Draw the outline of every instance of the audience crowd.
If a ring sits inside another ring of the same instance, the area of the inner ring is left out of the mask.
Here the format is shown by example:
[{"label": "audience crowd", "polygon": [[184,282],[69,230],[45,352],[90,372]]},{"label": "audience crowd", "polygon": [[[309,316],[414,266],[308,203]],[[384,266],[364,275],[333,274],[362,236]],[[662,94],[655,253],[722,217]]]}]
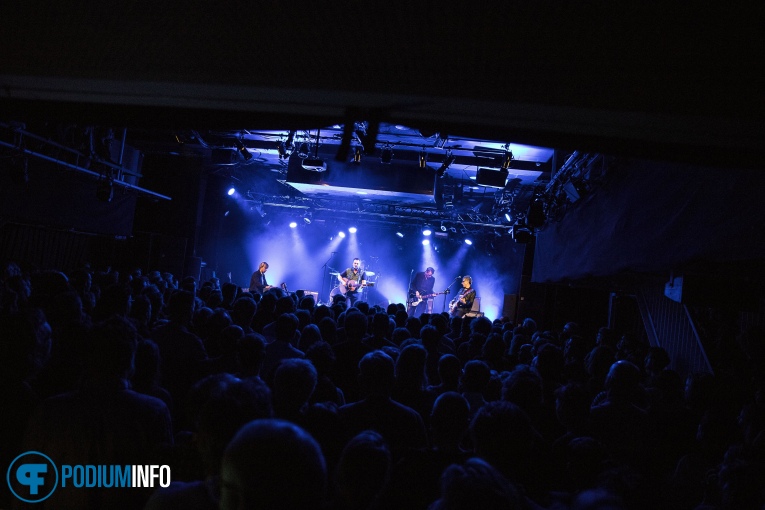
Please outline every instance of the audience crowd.
[{"label": "audience crowd", "polygon": [[[743,363],[737,373],[679,375],[665,349],[647,344],[638,333],[602,328],[590,338],[573,318],[559,330],[540,330],[533,319],[450,318],[447,313],[409,317],[403,304],[348,306],[342,297],[321,305],[311,295],[274,288],[256,296],[230,283],[202,282],[161,272],[72,270],[26,272],[10,261],[0,268],[1,457],[4,470],[19,454],[34,449],[65,465],[169,465],[173,477],[171,486],[138,489],[58,487],[39,507],[90,509],[304,509],[337,510],[416,509],[448,510],[477,509],[765,509],[765,397],[761,365]],[[21,505],[3,482],[0,508]],[[763,336],[749,340],[751,345],[763,344]]]}]

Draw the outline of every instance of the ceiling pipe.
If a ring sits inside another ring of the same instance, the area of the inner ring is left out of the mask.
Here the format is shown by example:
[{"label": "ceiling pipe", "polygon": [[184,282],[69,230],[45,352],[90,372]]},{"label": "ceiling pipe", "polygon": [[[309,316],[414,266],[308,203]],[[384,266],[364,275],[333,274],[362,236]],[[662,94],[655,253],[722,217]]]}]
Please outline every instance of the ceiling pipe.
[{"label": "ceiling pipe", "polygon": [[[0,146],[18,151],[26,155],[50,162],[63,167],[97,178],[102,178],[102,174],[84,168],[46,155],[35,152],[25,148],[16,146],[0,140]],[[120,180],[114,180],[112,184],[146,195],[159,199],[166,200],[172,200],[172,198],[150,190],[136,186]],[[106,165],[111,167],[113,165]]]}]

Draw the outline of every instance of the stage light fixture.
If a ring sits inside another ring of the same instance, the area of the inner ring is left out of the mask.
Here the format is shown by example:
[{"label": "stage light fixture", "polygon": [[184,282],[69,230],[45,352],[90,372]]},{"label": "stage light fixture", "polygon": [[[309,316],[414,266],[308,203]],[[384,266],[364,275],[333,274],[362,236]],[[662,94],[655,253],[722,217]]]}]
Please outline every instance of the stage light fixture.
[{"label": "stage light fixture", "polygon": [[468,245],[472,245],[473,243],[473,241],[471,239],[467,238],[464,241],[464,243]]},{"label": "stage light fixture", "polygon": [[233,187],[232,187],[228,189],[227,194],[228,196],[232,196],[236,191],[237,190]]},{"label": "stage light fixture", "polygon": [[423,169],[427,167],[428,154],[425,150],[421,150],[419,154],[419,168]]},{"label": "stage light fixture", "polygon": [[442,221],[440,225],[440,229],[442,232],[446,232],[447,230],[447,228],[443,222]]},{"label": "stage light fixture", "polygon": [[534,236],[532,231],[527,224],[525,224],[522,220],[518,220],[513,226],[512,231],[512,237],[516,243],[524,244],[528,244],[532,240]]},{"label": "stage light fixture", "polygon": [[280,140],[277,144],[277,148],[280,160],[288,158],[286,143]]},{"label": "stage light fixture", "polygon": [[426,246],[430,245],[430,240],[428,239],[424,239],[422,242],[423,245]]},{"label": "stage light fixture", "polygon": [[341,231],[339,231],[338,234],[339,237],[343,238],[347,237],[346,236],[345,232]]},{"label": "stage light fixture", "polygon": [[432,234],[432,230],[429,226],[425,226],[422,231],[423,236],[429,236]]},{"label": "stage light fixture", "polygon": [[380,159],[381,164],[390,164],[392,160],[393,154],[391,145],[385,145],[381,150]]},{"label": "stage light fixture", "polygon": [[285,145],[288,150],[292,150],[294,147],[294,141],[295,131],[293,130],[289,130],[287,138],[285,142]]},{"label": "stage light fixture", "polygon": [[308,212],[304,215],[303,220],[305,224],[311,224],[312,220],[312,213]]},{"label": "stage light fixture", "polygon": [[289,227],[293,229],[297,227],[297,223],[294,221],[293,221],[289,223]]},{"label": "stage light fixture", "polygon": [[450,152],[448,152],[445,159],[437,171],[436,174],[439,178],[443,177],[445,173],[451,164],[455,161],[456,157]]},{"label": "stage light fixture", "polygon": [[245,146],[241,140],[238,139],[234,141],[237,149],[240,153],[245,161],[250,161],[253,157],[253,156]]},{"label": "stage light fixture", "polygon": [[405,235],[401,232],[396,232],[396,234],[399,238],[403,238],[404,236]]},{"label": "stage light fixture", "polygon": [[309,156],[310,152],[310,144],[307,142],[302,142],[299,146],[297,150],[298,156],[301,158],[305,158]]},{"label": "stage light fixture", "polygon": [[356,146],[354,149],[353,157],[352,162],[356,164],[360,164],[361,162],[363,150],[361,146]]},{"label": "stage light fixture", "polygon": [[506,151],[504,154],[503,161],[501,167],[503,170],[507,170],[510,168],[511,164],[514,159],[513,153],[510,151]]},{"label": "stage light fixture", "polygon": [[355,227],[351,227],[348,229],[349,233],[355,234],[357,232],[357,228]]},{"label": "stage light fixture", "polygon": [[510,212],[508,211],[509,212],[505,212],[504,216],[507,222],[508,222],[512,223],[513,221],[512,217],[510,216]]}]

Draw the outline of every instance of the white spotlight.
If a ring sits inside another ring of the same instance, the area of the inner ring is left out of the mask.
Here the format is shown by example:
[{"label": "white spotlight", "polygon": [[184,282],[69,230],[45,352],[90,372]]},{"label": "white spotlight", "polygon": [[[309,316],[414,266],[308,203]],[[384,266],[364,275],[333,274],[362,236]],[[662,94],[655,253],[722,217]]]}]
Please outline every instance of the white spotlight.
[{"label": "white spotlight", "polygon": [[228,196],[230,196],[234,194],[236,190],[234,189],[236,188],[232,187],[227,191]]},{"label": "white spotlight", "polygon": [[470,245],[474,244],[473,243],[471,239],[466,239],[464,240],[465,244]]},{"label": "white spotlight", "polygon": [[428,239],[424,239],[422,242],[423,245],[426,246],[430,244],[430,240]]},{"label": "white spotlight", "polygon": [[293,221],[294,222],[290,222],[289,227],[291,228],[295,228],[297,227],[297,223]]},{"label": "white spotlight", "polygon": [[423,230],[422,233],[424,236],[429,236],[433,233],[432,232],[430,228],[427,228]]},{"label": "white spotlight", "polygon": [[341,232],[338,232],[338,236],[342,238],[345,238],[346,236],[344,232],[343,231],[339,231]]},{"label": "white spotlight", "polygon": [[405,235],[401,232],[396,232],[396,235],[401,238],[405,237],[403,236]]},{"label": "white spotlight", "polygon": [[348,229],[349,233],[355,233],[357,232],[357,228],[355,227],[351,227]]}]

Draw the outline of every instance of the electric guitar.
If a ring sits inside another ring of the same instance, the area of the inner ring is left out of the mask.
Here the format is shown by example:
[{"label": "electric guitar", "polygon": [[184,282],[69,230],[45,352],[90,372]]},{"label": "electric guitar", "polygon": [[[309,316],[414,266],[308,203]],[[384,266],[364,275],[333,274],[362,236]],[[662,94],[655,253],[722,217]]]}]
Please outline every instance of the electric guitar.
[{"label": "electric guitar", "polygon": [[450,293],[450,289],[446,289],[445,291],[428,294],[421,294],[417,293],[412,297],[412,301],[410,301],[409,306],[415,307],[419,305],[423,300],[440,295],[446,295]]}]

